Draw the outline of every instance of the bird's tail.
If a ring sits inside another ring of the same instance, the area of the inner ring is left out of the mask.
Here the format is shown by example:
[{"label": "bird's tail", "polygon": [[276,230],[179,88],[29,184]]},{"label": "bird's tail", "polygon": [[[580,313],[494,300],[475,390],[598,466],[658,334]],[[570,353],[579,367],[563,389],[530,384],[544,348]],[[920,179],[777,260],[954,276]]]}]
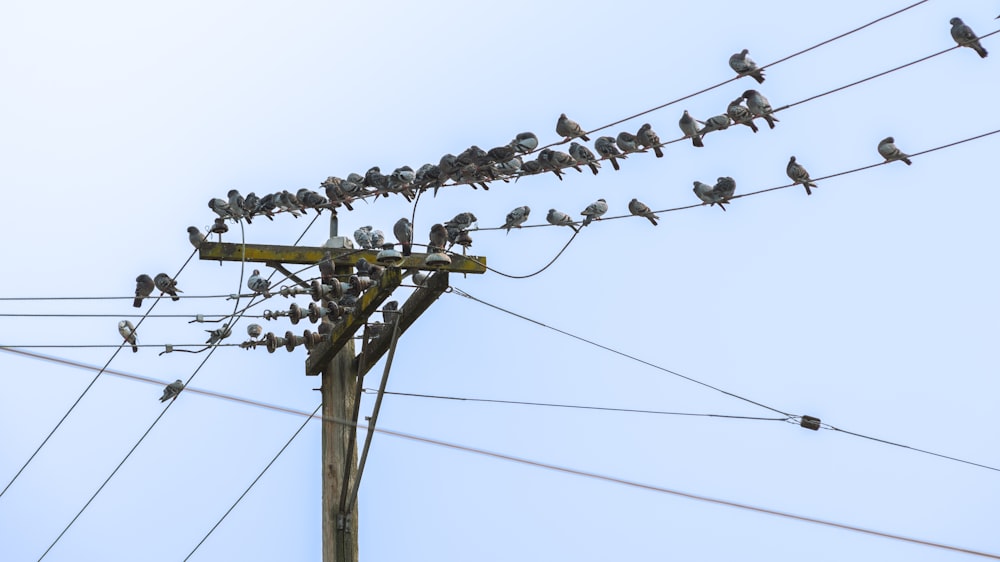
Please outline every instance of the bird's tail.
[{"label": "bird's tail", "polygon": [[137,308],[141,308],[142,298],[140,297],[136,297],[133,302],[133,307]]},{"label": "bird's tail", "polygon": [[692,136],[692,142],[695,147],[704,147],[704,145],[701,138],[696,134]]},{"label": "bird's tail", "polygon": [[[580,135],[580,137],[583,141],[587,142],[590,142],[590,138],[586,135]],[[985,56],[984,54],[983,56]]]},{"label": "bird's tail", "polygon": [[656,157],[658,158],[662,158],[664,154],[659,146],[654,146],[653,149]]},{"label": "bird's tail", "polygon": [[754,78],[759,84],[762,84],[765,80],[763,73],[763,70],[758,70],[754,72],[749,75]]},{"label": "bird's tail", "polygon": [[985,58],[989,55],[988,54],[987,50],[980,45],[976,44],[977,45],[973,45],[973,47],[979,55],[981,58]]},{"label": "bird's tail", "polygon": [[620,170],[620,166],[617,161],[618,160],[614,157],[610,157],[610,160],[613,167],[616,171]]},{"label": "bird's tail", "polygon": [[654,215],[647,215],[646,218],[651,222],[653,226],[657,226],[658,222],[654,219],[659,218]]}]

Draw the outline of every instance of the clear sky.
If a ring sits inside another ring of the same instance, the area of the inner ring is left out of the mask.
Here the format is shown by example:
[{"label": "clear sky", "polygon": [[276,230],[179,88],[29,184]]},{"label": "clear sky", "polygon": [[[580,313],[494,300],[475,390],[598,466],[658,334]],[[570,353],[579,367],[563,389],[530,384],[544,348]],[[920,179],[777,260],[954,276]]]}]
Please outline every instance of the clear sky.
[{"label": "clear sky", "polygon": [[[328,176],[430,162],[475,144],[488,149],[529,130],[551,143],[560,112],[594,129],[729,79],[728,57],[743,48],[764,65],[904,7],[910,2],[528,2],[169,2],[96,2],[7,2],[0,12],[0,181],[9,204],[0,226],[6,246],[0,297],[131,296],[137,274],[175,273],[192,252],[185,229],[212,223],[207,201],[237,187],[244,193],[316,187]],[[595,222],[543,273],[520,281],[497,274],[452,276],[452,285],[492,304],[794,415],[809,414],[842,429],[999,468],[996,347],[998,298],[995,162],[1000,134],[914,158],[819,182],[811,197],[798,187],[735,200],[725,213],[709,206],[662,214],[657,228],[641,218]],[[1000,552],[1000,472],[827,430],[813,432],[788,423],[449,401],[390,395],[384,401],[378,426],[640,483],[996,554]],[[361,560],[899,560],[944,561],[975,559],[970,555],[799,522],[378,435],[359,491]],[[531,206],[530,224],[542,224],[549,207],[577,215],[599,197],[619,216],[633,196],[660,210],[693,204],[692,182],[732,176],[740,193],[788,184],[784,166],[792,154],[817,178],[880,162],[876,144],[890,134],[904,152],[919,152],[1000,128],[995,112],[1000,42],[984,39],[988,59],[964,48],[780,112],[776,129],[736,127],[707,136],[704,149],[682,142],[624,160],[620,172],[533,176],[485,191],[456,186],[419,200],[416,241],[425,242],[430,225],[472,210],[483,228],[499,226],[514,206]],[[771,418],[775,413],[452,294],[443,295],[400,341],[387,388],[393,392]],[[50,552],[45,560],[182,560],[302,423],[299,417],[186,392]],[[37,560],[161,412],[161,387],[103,375],[0,501],[0,560]],[[679,137],[682,111],[707,120],[748,88],[759,89],[777,109],[954,46],[948,19],[959,15],[981,36],[997,28],[998,2],[933,1],[769,69],[763,85],[744,78],[600,133],[634,132],[648,121],[665,141]],[[191,560],[320,560],[320,425],[312,421]],[[0,486],[5,486],[90,382],[92,373],[0,352]],[[200,369],[191,386],[311,412],[319,403],[318,378],[304,376],[305,351],[268,353],[223,346]],[[128,300],[0,301],[0,345],[115,345],[118,319],[137,312]],[[570,239],[570,229],[553,227],[473,233],[472,252],[503,273],[522,276],[543,268]],[[188,323],[192,314],[229,314],[234,301],[217,298],[159,302],[150,318],[139,328],[140,344],[200,344],[209,325]],[[166,381],[189,378],[206,356],[149,348],[119,353],[109,367]],[[240,265],[193,259],[177,279],[185,295],[226,295],[240,290]],[[412,206],[395,196],[339,214],[342,234],[370,224],[387,232]],[[310,220],[283,215],[244,226],[246,243],[293,244]],[[103,366],[115,348],[35,348],[46,354]],[[320,245],[328,236],[325,217],[306,232],[302,244]],[[110,314],[106,317],[29,318],[10,314]],[[287,308],[291,301],[277,297],[254,310]],[[280,334],[290,322],[252,319]],[[227,344],[246,340],[244,318]],[[224,241],[240,242],[240,227],[233,223]],[[365,385],[376,388],[379,364]]]}]

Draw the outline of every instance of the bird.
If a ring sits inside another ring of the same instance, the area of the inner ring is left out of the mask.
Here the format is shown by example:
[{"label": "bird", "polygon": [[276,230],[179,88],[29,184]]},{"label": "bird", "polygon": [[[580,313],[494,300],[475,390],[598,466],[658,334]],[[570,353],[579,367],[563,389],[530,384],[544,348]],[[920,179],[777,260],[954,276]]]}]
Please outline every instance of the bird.
[{"label": "bird", "polygon": [[335,266],[331,251],[325,250],[323,259],[318,262],[318,267],[321,277],[321,282],[324,284],[330,284],[334,281],[335,275]]},{"label": "bird", "polygon": [[[260,204],[261,199],[253,192],[249,192],[244,199],[243,205],[243,209],[249,223],[252,218],[259,212]],[[266,214],[265,215],[268,219],[273,221],[273,218]]]},{"label": "bird", "polygon": [[487,155],[491,158],[493,162],[500,163],[506,162],[515,157],[517,152],[513,146],[509,145],[504,145],[495,147],[487,151]]},{"label": "bird", "polygon": [[286,190],[274,193],[274,203],[277,209],[281,211],[287,212],[295,218],[297,218],[301,216],[298,211],[299,206],[297,201],[291,201],[295,194],[292,194]]},{"label": "bird", "polygon": [[758,128],[753,122],[753,116],[749,109],[741,104],[744,98],[740,97],[730,103],[727,109],[727,115],[737,124],[743,124],[751,128],[754,133],[758,133]]},{"label": "bird", "polygon": [[180,378],[171,383],[164,388],[163,393],[160,399],[161,403],[166,401],[179,395],[179,393],[186,387]]},{"label": "bird", "polygon": [[953,26],[950,31],[952,37],[958,45],[971,48],[976,51],[981,58],[987,58],[988,52],[981,45],[978,38],[971,28],[967,25],[958,17],[952,17],[949,23]]},{"label": "bird", "polygon": [[618,148],[624,153],[640,152],[640,150],[636,136],[626,131],[622,131],[617,136],[615,141]]},{"label": "bird", "polygon": [[577,137],[588,143],[590,140],[589,138],[584,132],[578,123],[568,118],[565,113],[562,113],[559,118],[556,125],[556,133],[564,137],[563,143]]},{"label": "bird", "polygon": [[270,285],[270,281],[262,277],[258,269],[254,269],[251,276],[248,278],[247,287],[256,294],[262,294],[266,298],[270,298],[271,295],[269,291]]},{"label": "bird", "polygon": [[176,288],[176,281],[165,273],[159,273],[154,278],[154,286],[163,293],[171,295],[172,300],[177,301],[181,298],[176,294],[179,292],[183,292]]},{"label": "bird", "polygon": [[129,320],[125,319],[120,321],[118,324],[118,330],[125,342],[129,343],[131,345],[133,352],[138,352],[137,338],[135,331],[135,327]]},{"label": "bird", "polygon": [[608,206],[606,200],[601,198],[586,207],[580,214],[585,216],[582,226],[587,226],[594,220],[600,220],[600,217],[604,215],[608,210]]},{"label": "bird", "polygon": [[500,227],[505,229],[508,234],[512,228],[521,228],[523,223],[527,220],[530,213],[530,207],[526,206],[518,206],[506,215],[505,224]]},{"label": "bird", "polygon": [[722,114],[711,117],[705,121],[704,126],[699,133],[703,138],[707,133],[727,129],[731,123],[730,115],[726,114]]},{"label": "bird", "polygon": [[608,136],[600,136],[594,143],[595,149],[601,157],[609,159],[615,171],[620,170],[620,166],[618,162],[618,158],[626,158],[627,156],[621,153],[615,143],[615,138]]},{"label": "bird", "polygon": [[538,146],[539,142],[537,136],[531,132],[523,132],[516,135],[516,137],[511,141],[510,146],[519,152],[523,154],[531,152]]},{"label": "bird", "polygon": [[365,249],[371,249],[374,247],[371,238],[372,226],[363,226],[354,231],[353,235],[354,239],[360,248]]},{"label": "bird", "polygon": [[211,345],[217,344],[222,340],[229,337],[231,334],[231,330],[228,323],[224,323],[222,327],[212,330],[204,330],[209,334],[209,338],[206,342],[206,344]]},{"label": "bird", "polygon": [[430,241],[428,248],[428,253],[444,252],[446,246],[448,241],[448,235],[447,230],[444,225],[440,223],[436,223],[431,227],[429,235]]},{"label": "bird", "polygon": [[896,160],[902,161],[907,165],[911,165],[912,163],[909,158],[909,155],[904,153],[897,148],[894,143],[894,138],[891,136],[880,141],[877,148],[880,155],[884,158],[887,163]]},{"label": "bird", "polygon": [[654,226],[658,225],[657,221],[660,217],[653,213],[651,209],[645,204],[637,200],[637,198],[633,198],[628,204],[628,208],[631,214],[637,216],[646,217]]},{"label": "bird", "polygon": [[155,284],[152,278],[146,274],[140,274],[136,279],[135,298],[132,305],[136,308],[140,308],[143,299],[149,297],[155,287]]},{"label": "bird", "polygon": [[394,235],[402,247],[402,256],[408,256],[411,254],[412,246],[412,226],[408,218],[402,217],[394,224],[393,231]]},{"label": "bird", "polygon": [[732,177],[725,176],[717,178],[717,183],[713,188],[713,192],[716,196],[718,202],[720,206],[725,211],[723,204],[729,201],[735,193],[736,183]]},{"label": "bird", "polygon": [[385,242],[385,236],[383,232],[378,229],[374,229],[370,234],[371,239],[373,248],[382,248]]},{"label": "bird", "polygon": [[690,137],[694,146],[699,147],[704,147],[703,143],[699,135],[699,130],[697,122],[686,109],[678,123],[679,127],[686,137]]},{"label": "bird", "polygon": [[549,209],[546,219],[548,223],[555,225],[568,226],[574,230],[574,232],[579,232],[578,227],[576,227],[571,216],[555,209]]},{"label": "bird", "polygon": [[749,52],[746,48],[739,53],[733,54],[729,60],[729,66],[740,76],[750,76],[755,79],[758,83],[763,83],[765,79],[763,72],[752,59],[747,56]]},{"label": "bird", "polygon": [[660,139],[656,133],[652,129],[650,123],[646,123],[641,126],[636,135],[636,137],[638,144],[647,149],[652,148],[657,158],[663,158],[663,153],[660,147],[661,143]]},{"label": "bird", "polygon": [[568,151],[570,155],[575,159],[577,163],[587,165],[591,170],[594,175],[597,175],[600,165],[595,156],[587,147],[574,141],[570,145]]},{"label": "bird", "polygon": [[[228,200],[228,208],[233,218],[238,221],[240,218],[244,218],[245,214],[244,210],[245,200],[244,198],[237,189],[230,189],[227,194]],[[248,217],[247,223],[251,222]]]},{"label": "bird", "polygon": [[233,218],[233,215],[228,203],[224,200],[219,198],[212,198],[208,203],[209,208],[219,216],[224,219]]},{"label": "bird", "polygon": [[762,117],[767,121],[770,128],[772,129],[775,127],[774,122],[780,121],[772,116],[773,110],[766,97],[756,90],[751,89],[745,91],[741,97],[747,101],[747,108],[754,117]]},{"label": "bird", "polygon": [[194,248],[199,249],[206,240],[206,235],[201,232],[196,226],[190,226],[186,229],[189,235],[189,240]]},{"label": "bird", "polygon": [[791,156],[786,168],[786,174],[794,183],[803,185],[808,196],[812,194],[811,187],[817,187],[817,185],[811,181],[808,171],[800,164],[796,160],[796,156]]},{"label": "bird", "polygon": [[705,204],[713,205],[718,202],[717,197],[713,190],[713,186],[704,183],[699,181],[693,181],[694,186],[693,191],[700,200]]},{"label": "bird", "polygon": [[477,217],[471,212],[463,212],[457,214],[454,218],[444,223],[444,226],[456,228],[460,230],[465,230],[472,226],[473,223],[477,222]]},{"label": "bird", "polygon": [[393,324],[399,317],[399,303],[396,299],[385,303],[382,307],[382,316],[384,324]]}]

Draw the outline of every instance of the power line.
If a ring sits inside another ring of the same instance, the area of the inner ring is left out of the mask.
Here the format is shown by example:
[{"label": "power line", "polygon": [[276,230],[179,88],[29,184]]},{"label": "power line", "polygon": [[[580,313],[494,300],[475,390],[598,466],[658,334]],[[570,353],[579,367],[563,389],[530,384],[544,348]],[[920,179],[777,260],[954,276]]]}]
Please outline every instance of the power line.
[{"label": "power line", "polygon": [[1000,468],[990,466],[961,459],[906,445],[845,430],[828,424],[822,424],[822,428],[866,439],[885,444],[910,450],[954,461],[998,472],[1000,472]]}]

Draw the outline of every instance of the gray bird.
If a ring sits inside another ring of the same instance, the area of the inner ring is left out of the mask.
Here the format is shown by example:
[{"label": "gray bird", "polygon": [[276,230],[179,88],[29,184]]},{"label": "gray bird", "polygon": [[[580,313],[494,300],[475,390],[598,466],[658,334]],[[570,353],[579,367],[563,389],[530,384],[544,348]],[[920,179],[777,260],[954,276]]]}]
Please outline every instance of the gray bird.
[{"label": "gray bird", "polygon": [[704,126],[699,133],[703,137],[710,132],[718,131],[727,129],[731,125],[731,120],[729,114],[722,114],[711,117],[705,121]]},{"label": "gray bird", "polygon": [[262,294],[266,298],[270,298],[271,295],[269,291],[270,285],[270,281],[261,276],[259,269],[254,269],[251,276],[248,279],[247,286],[254,294]]},{"label": "gray bird", "polygon": [[601,157],[609,159],[612,165],[615,170],[620,170],[620,166],[618,162],[618,158],[626,158],[627,156],[621,153],[617,146],[614,138],[609,136],[600,136],[594,143],[595,149]]},{"label": "gray bird", "polygon": [[794,183],[803,185],[808,196],[812,194],[811,187],[818,187],[815,183],[812,182],[808,172],[801,164],[797,163],[795,156],[791,156],[786,168],[786,174]]},{"label": "gray bird", "polygon": [[295,196],[286,190],[274,193],[274,202],[277,209],[288,213],[296,218],[300,217],[298,200],[294,201],[292,200]]},{"label": "gray bird", "polygon": [[656,133],[652,129],[650,123],[646,123],[641,126],[636,135],[636,138],[639,145],[646,149],[652,148],[657,158],[663,158],[663,153],[660,147],[661,143],[660,139]]},{"label": "gray bird", "polygon": [[537,136],[531,132],[521,132],[511,141],[510,146],[522,154],[528,153],[536,149],[539,143]]},{"label": "gray bird", "polygon": [[140,274],[136,279],[135,298],[132,305],[136,308],[140,308],[143,299],[150,296],[150,295],[156,286],[152,278],[145,274]]},{"label": "gray bird", "polygon": [[131,345],[133,352],[138,352],[137,337],[135,331],[135,327],[129,320],[125,319],[120,321],[118,324],[118,331],[125,341]]},{"label": "gray bird", "polygon": [[354,231],[353,236],[359,248],[366,249],[372,249],[374,246],[371,238],[372,226],[363,226]]},{"label": "gray bird", "polygon": [[448,241],[448,232],[444,225],[440,223],[436,223],[431,228],[429,235],[430,242],[427,249],[428,253],[444,252]]},{"label": "gray bird", "polygon": [[[237,220],[245,216],[244,210],[245,200],[244,198],[237,189],[230,189],[227,194],[228,198],[228,208],[233,218]],[[247,223],[251,222],[248,218]]]},{"label": "gray bird", "polygon": [[907,165],[911,165],[912,163],[909,159],[909,155],[904,153],[897,148],[894,143],[894,138],[891,136],[880,141],[877,148],[880,155],[888,162],[898,160],[902,161]]},{"label": "gray bird", "polygon": [[199,249],[206,240],[206,235],[201,232],[196,226],[190,226],[186,229],[189,235],[189,240],[194,248]]},{"label": "gray bird", "polygon": [[165,273],[159,273],[154,278],[154,286],[163,293],[170,295],[173,301],[177,301],[181,298],[176,294],[181,291],[176,286],[176,281]]},{"label": "gray bird", "polygon": [[587,206],[580,214],[585,217],[581,226],[587,226],[594,220],[600,220],[600,217],[604,215],[608,210],[608,206],[606,200],[601,198]]},{"label": "gray bird", "polygon": [[725,211],[724,203],[728,202],[732,198],[735,193],[736,183],[732,177],[725,176],[717,178],[717,182],[713,189],[713,191],[721,208]]},{"label": "gray bird", "polygon": [[[243,203],[243,209],[249,224],[251,219],[259,213],[260,203],[260,199],[254,192],[250,192],[246,196]],[[266,214],[265,215],[268,219],[273,221],[273,218]]]},{"label": "gray bird", "polygon": [[741,97],[747,101],[747,107],[754,117],[762,117],[767,121],[770,128],[772,129],[775,127],[774,123],[780,121],[772,116],[773,110],[768,100],[758,91],[751,89],[745,91]]},{"label": "gray bird", "polygon": [[575,233],[579,231],[577,226],[575,226],[574,221],[571,216],[565,213],[551,208],[548,212],[546,219],[550,224],[564,226],[568,226],[574,230]]},{"label": "gray bird", "polygon": [[402,255],[407,256],[411,255],[413,234],[412,233],[412,226],[408,218],[403,217],[396,222],[393,228],[394,235],[402,247]]},{"label": "gray bird", "polygon": [[575,159],[577,163],[586,165],[590,168],[594,175],[597,175],[600,165],[595,156],[587,147],[574,141],[570,145],[568,151],[570,155]]},{"label": "gray bird", "polygon": [[556,130],[557,134],[564,137],[563,142],[569,141],[574,138],[581,138],[584,142],[589,142],[589,138],[578,123],[568,118],[565,113],[562,113],[557,121]]},{"label": "gray bird", "polygon": [[626,131],[622,131],[617,136],[615,141],[618,148],[624,153],[631,153],[640,151],[639,145],[636,136]]},{"label": "gray bird", "polygon": [[705,204],[713,205],[718,202],[717,197],[713,190],[713,186],[704,183],[699,181],[693,181],[694,186],[693,191],[700,200]]},{"label": "gray bird", "polygon": [[224,219],[233,218],[232,212],[228,204],[225,200],[218,198],[212,198],[208,203],[209,208],[219,216]]},{"label": "gray bird", "polygon": [[385,235],[381,230],[377,229],[371,232],[370,235],[372,243],[373,248],[382,248],[385,242]]},{"label": "gray bird", "polygon": [[[335,266],[331,251],[325,250],[323,259],[318,262],[318,267],[321,277],[321,283],[330,285],[329,284],[333,283],[335,276]],[[360,263],[361,259],[358,260]]]},{"label": "gray bird", "polygon": [[521,228],[523,223],[527,220],[530,213],[530,207],[526,206],[518,206],[506,215],[505,224],[500,228],[505,228],[508,234],[512,228]]},{"label": "gray bird", "polygon": [[628,208],[631,214],[637,216],[646,217],[654,226],[658,225],[657,220],[660,218],[645,204],[639,201],[635,197],[628,203]]},{"label": "gray bird", "polygon": [[496,146],[488,151],[487,154],[492,161],[499,164],[508,161],[516,156],[516,150],[510,145]]},{"label": "gray bird", "polygon": [[699,135],[699,128],[697,122],[686,109],[678,123],[680,129],[686,138],[691,138],[694,146],[699,147],[704,147],[703,143]]},{"label": "gray bird", "polygon": [[181,379],[178,379],[164,387],[163,393],[160,399],[161,403],[166,401],[179,395],[179,393],[183,390],[185,386]]},{"label": "gray bird", "polygon": [[388,176],[381,174],[380,167],[378,166],[373,166],[365,173],[363,185],[375,189],[376,195],[380,194],[388,198]]},{"label": "gray bird", "polygon": [[758,83],[763,83],[765,79],[764,77],[763,70],[759,69],[756,63],[747,56],[749,51],[744,49],[739,53],[733,54],[729,60],[729,66],[740,76],[750,76],[755,79]]},{"label": "gray bird", "polygon": [[266,195],[260,199],[255,212],[264,214],[268,219],[273,221],[273,212],[276,207],[276,195],[272,193]]},{"label": "gray bird", "polygon": [[742,124],[751,128],[754,133],[758,132],[758,128],[753,122],[753,116],[749,110],[749,109],[742,105],[743,98],[741,97],[729,103],[727,110],[727,115],[737,124]]},{"label": "gray bird", "polygon": [[321,213],[322,209],[331,208],[330,201],[328,198],[314,191],[307,188],[302,188],[297,191],[296,196],[304,208],[312,208],[319,214]]},{"label": "gray bird", "polygon": [[228,323],[224,323],[222,327],[212,330],[204,330],[209,334],[209,338],[205,343],[209,345],[214,345],[229,337],[231,334],[231,330]]},{"label": "gray bird", "polygon": [[398,317],[399,304],[397,300],[393,300],[385,303],[382,308],[382,316],[384,324],[393,324]]},{"label": "gray bird", "polygon": [[461,230],[465,230],[472,226],[472,224],[477,222],[477,217],[471,212],[463,212],[457,214],[454,218],[444,223],[445,226],[451,227],[455,227]]},{"label": "gray bird", "polygon": [[981,45],[978,38],[968,25],[966,25],[959,17],[954,17],[949,22],[952,26],[950,31],[952,37],[958,45],[971,48],[976,51],[981,58],[986,58],[988,53]]}]

